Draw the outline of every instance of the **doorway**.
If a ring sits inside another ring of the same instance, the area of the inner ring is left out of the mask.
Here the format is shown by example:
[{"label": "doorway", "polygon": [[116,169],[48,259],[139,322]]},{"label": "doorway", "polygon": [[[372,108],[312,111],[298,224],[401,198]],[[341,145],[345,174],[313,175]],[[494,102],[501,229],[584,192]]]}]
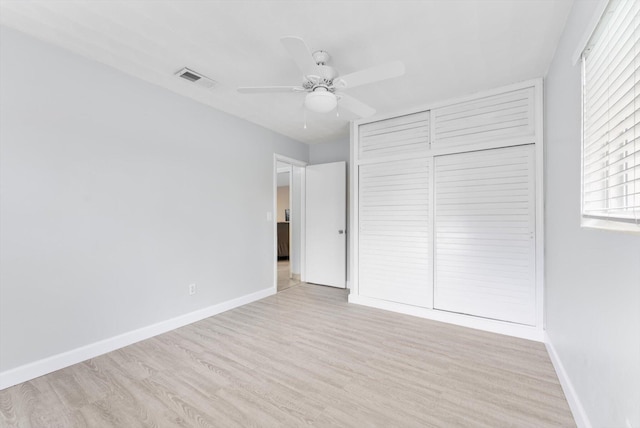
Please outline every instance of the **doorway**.
[{"label": "doorway", "polygon": [[273,189],[274,203],[274,265],[274,287],[277,292],[281,292],[300,284],[304,277],[304,223],[305,219],[304,214],[305,205],[304,200],[305,183],[304,183],[306,163],[290,158],[275,154],[274,159],[274,185]]}]

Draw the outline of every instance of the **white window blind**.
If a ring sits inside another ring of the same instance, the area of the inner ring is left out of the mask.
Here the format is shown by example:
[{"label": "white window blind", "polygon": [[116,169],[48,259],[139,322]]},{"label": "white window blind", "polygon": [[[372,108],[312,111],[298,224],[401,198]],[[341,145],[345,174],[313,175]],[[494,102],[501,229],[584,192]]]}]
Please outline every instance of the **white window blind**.
[{"label": "white window blind", "polygon": [[639,84],[640,48],[640,0],[611,0],[604,13],[582,56],[583,64],[583,142],[582,165],[582,213],[584,218],[593,218],[640,224],[640,88]]}]

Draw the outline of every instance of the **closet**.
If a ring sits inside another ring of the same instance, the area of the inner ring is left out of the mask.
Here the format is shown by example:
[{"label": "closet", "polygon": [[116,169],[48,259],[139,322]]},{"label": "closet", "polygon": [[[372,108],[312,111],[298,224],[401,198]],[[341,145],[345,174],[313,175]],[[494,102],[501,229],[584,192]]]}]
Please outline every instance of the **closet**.
[{"label": "closet", "polygon": [[540,340],[542,312],[541,257],[542,239],[540,171],[542,150],[541,129],[541,81],[533,81],[399,114],[357,121],[352,128],[351,225],[351,302],[358,303]]}]

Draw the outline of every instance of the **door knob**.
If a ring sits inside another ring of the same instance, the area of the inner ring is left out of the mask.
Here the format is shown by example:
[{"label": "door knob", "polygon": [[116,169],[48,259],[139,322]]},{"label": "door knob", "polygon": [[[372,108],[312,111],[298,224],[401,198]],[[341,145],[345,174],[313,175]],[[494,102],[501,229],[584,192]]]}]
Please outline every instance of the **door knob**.
[{"label": "door knob", "polygon": [[340,234],[344,234],[344,230],[338,230],[339,235]]}]

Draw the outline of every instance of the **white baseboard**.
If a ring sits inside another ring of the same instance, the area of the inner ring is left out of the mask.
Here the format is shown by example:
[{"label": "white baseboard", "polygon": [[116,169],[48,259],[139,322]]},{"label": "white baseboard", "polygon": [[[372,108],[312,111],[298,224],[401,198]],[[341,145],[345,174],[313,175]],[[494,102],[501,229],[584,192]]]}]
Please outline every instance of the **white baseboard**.
[{"label": "white baseboard", "polygon": [[35,378],[89,359],[155,336],[238,307],[256,301],[276,293],[274,286],[269,288],[182,315],[177,317],[144,327],[49,357],[5,371],[0,373],[0,390]]},{"label": "white baseboard", "polygon": [[461,326],[496,333],[517,337],[540,342],[544,342],[544,333],[541,328],[477,317],[438,310],[429,309],[388,301],[350,294],[348,298],[349,303],[353,303],[391,311]]},{"label": "white baseboard", "polygon": [[549,336],[545,333],[545,344],[549,355],[572,413],[575,421],[578,428],[593,428],[579,398],[553,344],[550,340]]}]

